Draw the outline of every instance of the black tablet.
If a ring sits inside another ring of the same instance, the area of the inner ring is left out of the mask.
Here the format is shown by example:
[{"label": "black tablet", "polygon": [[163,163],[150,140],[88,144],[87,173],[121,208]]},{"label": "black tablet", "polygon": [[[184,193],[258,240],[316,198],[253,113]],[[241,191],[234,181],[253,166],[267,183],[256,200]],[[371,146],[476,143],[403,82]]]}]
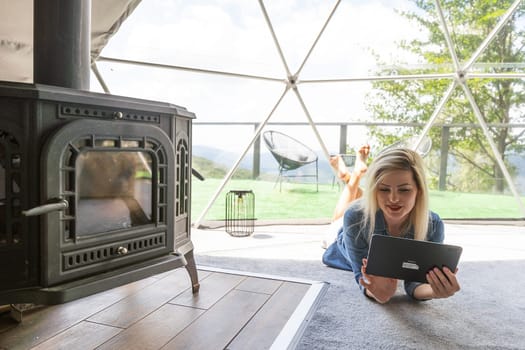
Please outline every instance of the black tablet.
[{"label": "black tablet", "polygon": [[367,274],[375,275],[409,281],[416,281],[427,283],[426,275],[429,270],[435,267],[441,268],[445,266],[454,272],[462,252],[462,248],[458,246],[440,243],[402,238],[376,234],[372,236],[371,242],[369,248],[367,265],[366,270]]}]

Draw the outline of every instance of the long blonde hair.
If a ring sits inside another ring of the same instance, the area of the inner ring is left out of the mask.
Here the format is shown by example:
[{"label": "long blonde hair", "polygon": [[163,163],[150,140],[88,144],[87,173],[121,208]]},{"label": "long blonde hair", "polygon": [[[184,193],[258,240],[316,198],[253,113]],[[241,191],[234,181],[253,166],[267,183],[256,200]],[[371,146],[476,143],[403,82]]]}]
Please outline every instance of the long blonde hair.
[{"label": "long blonde hair", "polygon": [[407,170],[411,171],[418,190],[416,197],[414,208],[411,210],[407,224],[407,228],[412,226],[414,230],[414,238],[417,240],[425,240],[428,229],[430,215],[428,205],[428,191],[423,161],[420,155],[416,152],[406,148],[393,148],[382,151],[374,160],[367,170],[367,177],[365,194],[361,203],[364,213],[365,227],[368,227],[368,234],[370,238],[373,233],[376,223],[376,213],[379,208],[377,198],[378,185],[382,182],[386,174],[394,170]]}]

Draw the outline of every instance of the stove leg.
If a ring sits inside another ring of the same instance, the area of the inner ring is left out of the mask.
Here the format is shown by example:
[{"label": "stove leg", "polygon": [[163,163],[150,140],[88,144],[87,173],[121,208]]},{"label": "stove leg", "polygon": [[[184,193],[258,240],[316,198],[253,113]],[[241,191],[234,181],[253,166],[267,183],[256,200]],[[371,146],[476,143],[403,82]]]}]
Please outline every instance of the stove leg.
[{"label": "stove leg", "polygon": [[187,262],[186,266],[185,267],[190,276],[192,287],[192,291],[193,293],[197,293],[199,292],[200,284],[199,285],[197,270],[193,252],[193,250],[191,250],[185,254],[185,258]]},{"label": "stove leg", "polygon": [[37,306],[33,304],[10,304],[10,317],[14,320],[19,323],[22,323],[23,316],[23,312],[32,309],[36,308]]}]

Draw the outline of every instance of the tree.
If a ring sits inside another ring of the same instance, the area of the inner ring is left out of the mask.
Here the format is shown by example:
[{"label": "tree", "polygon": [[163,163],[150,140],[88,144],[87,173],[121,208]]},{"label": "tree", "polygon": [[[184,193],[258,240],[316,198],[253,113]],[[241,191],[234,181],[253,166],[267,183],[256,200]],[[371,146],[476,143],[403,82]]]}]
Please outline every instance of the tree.
[{"label": "tree", "polygon": [[[523,2],[483,52],[472,69],[466,72],[466,83],[474,96],[485,122],[490,125],[514,123],[523,123],[525,119],[525,80],[518,78],[493,79],[469,78],[471,72],[501,73],[516,72],[516,63],[525,63],[525,32],[517,29],[519,24],[523,26],[525,7]],[[368,107],[377,120],[393,120],[406,123],[426,123],[451,83],[450,79],[433,80],[403,80],[375,82]],[[474,183],[479,191],[492,189],[503,193],[505,181],[500,168],[480,127],[464,127],[451,129],[450,153],[457,171],[448,179],[457,190],[472,190]],[[511,0],[444,0],[440,2],[460,65],[469,60],[511,5]],[[454,67],[434,1],[424,0],[414,0],[415,5],[422,11],[400,12],[401,15],[412,21],[428,33],[424,40],[418,39],[398,43],[401,49],[418,57],[425,64],[415,68],[401,65],[395,70],[397,74],[450,73]],[[478,121],[462,89],[457,87],[443,109],[439,120],[443,123],[473,123],[477,125]],[[514,169],[508,162],[508,154],[525,150],[524,129],[516,131],[509,127],[490,127],[490,134],[511,173]],[[385,134],[383,130],[375,130],[372,134],[385,144],[399,138],[399,134]],[[429,135],[435,144],[440,144],[440,128],[432,128]],[[418,133],[422,128],[417,126],[412,130],[404,131],[409,134]]]}]

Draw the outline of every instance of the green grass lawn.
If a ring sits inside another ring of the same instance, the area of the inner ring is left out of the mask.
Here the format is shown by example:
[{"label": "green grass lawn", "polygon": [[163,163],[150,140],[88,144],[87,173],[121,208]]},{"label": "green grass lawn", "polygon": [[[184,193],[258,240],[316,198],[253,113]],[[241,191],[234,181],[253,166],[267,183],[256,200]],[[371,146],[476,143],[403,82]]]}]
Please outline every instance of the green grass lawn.
[{"label": "green grass lawn", "polygon": [[[259,220],[282,219],[330,219],[335,205],[341,191],[337,185],[321,184],[317,193],[315,184],[300,184],[291,182],[282,184],[282,192],[273,182],[245,180],[230,180],[206,215],[205,220],[225,220],[225,202],[226,194],[231,190],[252,190],[255,197],[255,217]],[[483,194],[430,191],[430,207],[444,219],[496,218],[507,219],[524,217],[515,198],[509,195]],[[222,179],[207,179],[203,181],[194,180],[192,184],[192,221],[196,220],[200,215],[222,183]]]}]

